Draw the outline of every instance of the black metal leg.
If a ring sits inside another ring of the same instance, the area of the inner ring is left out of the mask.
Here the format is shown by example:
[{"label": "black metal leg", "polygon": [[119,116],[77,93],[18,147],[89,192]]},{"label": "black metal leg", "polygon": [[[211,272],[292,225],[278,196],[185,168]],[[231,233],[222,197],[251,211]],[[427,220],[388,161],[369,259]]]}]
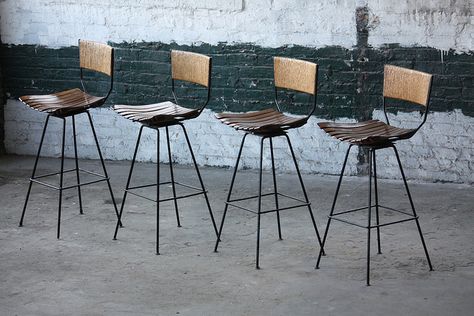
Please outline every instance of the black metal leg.
[{"label": "black metal leg", "polygon": [[214,252],[217,252],[218,247],[226,215],[228,209],[228,205],[227,202],[229,202],[231,197],[233,187],[239,163],[241,157],[242,151],[245,141],[246,138],[248,134],[245,134],[242,140],[238,155],[235,166],[230,186],[222,218],[217,238],[215,245]]},{"label": "black metal leg", "polygon": [[[88,110],[86,112],[88,116],[91,127],[96,145],[101,163],[103,169],[104,175],[107,180],[107,182],[110,194],[117,218],[119,218],[119,214],[117,206],[115,200],[110,182],[105,165],[102,154],[100,148],[95,130],[91,116]],[[119,225],[122,226],[122,224],[120,221]]]},{"label": "black metal leg", "polygon": [[217,227],[215,220],[208,197],[206,189],[205,189],[203,181],[196,161],[194,153],[191,146],[187,132],[183,124],[180,124],[183,130],[185,137],[194,165],[198,178],[200,182],[201,186],[206,202],[211,219],[212,223],[216,236],[219,236],[218,232]]},{"label": "black metal leg", "polygon": [[368,200],[368,216],[367,235],[368,233],[367,242],[367,269],[366,274],[367,272],[366,278],[367,286],[370,286],[370,254],[371,232],[371,207],[372,179],[372,149],[369,149],[369,179]]},{"label": "black metal leg", "polygon": [[118,229],[120,225],[123,212],[125,203],[127,197],[128,191],[130,184],[134,166],[135,163],[138,150],[143,129],[145,126],[142,125],[139,131],[139,132],[134,152],[130,169],[124,193],[117,223],[115,228],[114,237],[113,239],[116,240]]},{"label": "black metal leg", "polygon": [[159,228],[160,206],[160,155],[160,133],[159,129],[156,129],[157,133],[157,161],[156,176],[157,180],[156,191],[156,213],[157,211],[156,220],[156,255],[160,255],[159,248]]},{"label": "black metal leg", "polygon": [[66,124],[66,119],[62,117],[63,123],[62,141],[61,158],[60,176],[59,187],[59,200],[58,209],[57,238],[58,240],[60,237],[60,227],[61,221],[62,201],[63,181],[64,161],[65,138]]},{"label": "black metal leg", "polygon": [[373,173],[374,183],[375,203],[376,216],[377,234],[377,240],[378,254],[381,254],[381,245],[380,234],[380,230],[379,223],[380,225],[379,218],[379,205],[378,194],[377,179],[376,158],[376,151],[374,148],[373,153]]},{"label": "black metal leg", "polygon": [[39,160],[40,154],[46,131],[50,116],[48,115],[45,121],[44,127],[42,133],[39,146],[34,165],[31,178],[30,179],[26,197],[19,224],[19,227],[22,227],[26,209],[30,194],[32,185],[33,182],[31,181],[35,176],[36,171],[38,162]]},{"label": "black metal leg", "polygon": [[279,210],[278,195],[277,184],[275,168],[274,157],[273,142],[271,137],[269,138],[270,142],[270,150],[271,154],[272,170],[273,178],[274,190],[275,202],[277,218],[278,230],[279,239],[282,240],[281,228],[280,221],[280,215]]},{"label": "black metal leg", "polygon": [[263,143],[265,139],[265,137],[261,137],[260,152],[259,173],[259,180],[258,199],[257,220],[257,233],[256,254],[256,269],[260,269],[259,262],[260,239],[260,231],[261,217],[262,191],[263,161]]},{"label": "black metal leg", "polygon": [[393,145],[392,147],[395,153],[399,167],[403,180],[409,200],[412,209],[413,215],[415,219],[420,237],[429,266],[431,272],[433,269],[429,254],[428,253],[427,247],[422,233],[417,214],[416,213],[413,201],[408,186],[404,172],[402,166],[399,156],[398,152],[395,146]]},{"label": "black metal leg", "polygon": [[319,270],[320,259],[321,261],[321,256],[323,255],[323,251],[328,233],[328,232],[332,218],[334,212],[337,199],[342,181],[343,176],[348,158],[352,146],[351,144],[347,150],[343,164],[339,178],[337,186],[332,205],[331,209],[330,214],[328,217],[328,221],[325,230],[322,243],[323,243],[323,247],[321,247],[317,260],[317,262],[315,268]]},{"label": "black metal leg", "polygon": [[303,193],[305,200],[305,201],[308,205],[308,209],[317,238],[322,252],[324,255],[324,248],[315,220],[309,200],[306,191],[301,174],[299,170],[299,169],[294,151],[292,147],[291,142],[288,135],[287,134],[283,135],[286,137],[292,157],[299,180]]},{"label": "black metal leg", "polygon": [[169,129],[170,128],[166,127],[166,135],[168,152],[169,164],[170,168],[171,186],[172,184],[173,200],[175,209],[177,224],[178,227],[181,227],[179,216],[178,207],[176,196],[176,191],[174,178],[173,165],[172,159],[170,142],[169,137]]},{"label": "black metal leg", "polygon": [[76,174],[77,180],[78,197],[79,201],[80,214],[83,214],[83,210],[81,193],[80,180],[80,176],[78,159],[77,146],[76,132],[75,121],[75,117],[73,114],[72,118],[73,136],[74,147],[75,159]]}]

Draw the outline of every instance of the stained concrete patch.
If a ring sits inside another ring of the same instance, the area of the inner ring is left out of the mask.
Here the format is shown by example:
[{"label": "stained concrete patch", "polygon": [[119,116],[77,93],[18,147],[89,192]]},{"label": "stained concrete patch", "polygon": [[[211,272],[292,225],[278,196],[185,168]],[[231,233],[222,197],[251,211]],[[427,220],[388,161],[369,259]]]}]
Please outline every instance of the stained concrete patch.
[{"label": "stained concrete patch", "polygon": [[[382,228],[382,255],[376,255],[374,239],[371,274],[373,286],[365,287],[366,230],[336,222],[330,230],[326,252],[319,271],[314,269],[318,247],[308,212],[304,209],[289,210],[281,213],[283,240],[279,242],[275,214],[262,216],[261,270],[255,270],[256,216],[232,208],[228,212],[218,253],[212,253],[215,237],[203,197],[179,200],[181,228],[177,228],[173,204],[162,203],[160,224],[161,256],[154,255],[155,229],[155,207],[152,202],[128,196],[123,220],[124,228],[119,231],[118,240],[112,240],[116,219],[105,182],[83,188],[84,215],[80,216],[76,190],[65,191],[61,239],[56,241],[57,192],[34,185],[23,228],[17,226],[33,162],[33,157],[3,156],[0,160],[0,179],[6,182],[0,188],[0,315],[439,315],[471,315],[474,308],[474,229],[474,187],[465,185],[410,183],[435,271],[429,272],[414,222]],[[335,177],[305,175],[304,177],[319,229],[323,229],[337,181]],[[216,218],[220,221],[231,174],[229,169],[202,168],[202,173]],[[342,184],[340,209],[365,205],[367,178],[348,177]],[[381,180],[379,184],[381,203],[404,209],[409,207],[400,181]],[[130,162],[107,162],[115,197],[121,198]],[[254,170],[246,170],[239,173],[235,189],[238,195],[255,192],[258,177]],[[151,183],[154,179],[156,165],[140,163],[136,165],[135,183]],[[294,174],[279,174],[279,189],[293,195],[300,195],[297,178]],[[195,182],[193,170],[187,166],[176,166],[175,176],[182,181]],[[44,159],[39,167],[39,172],[56,171],[58,159]],[[100,171],[99,161],[80,160],[81,167]],[[266,191],[271,192],[271,175],[264,173]],[[385,213],[382,220],[394,219],[395,214]],[[365,221],[364,214],[356,214],[352,219]],[[168,175],[168,166],[162,165],[162,175]],[[272,207],[270,199],[265,206]]]}]

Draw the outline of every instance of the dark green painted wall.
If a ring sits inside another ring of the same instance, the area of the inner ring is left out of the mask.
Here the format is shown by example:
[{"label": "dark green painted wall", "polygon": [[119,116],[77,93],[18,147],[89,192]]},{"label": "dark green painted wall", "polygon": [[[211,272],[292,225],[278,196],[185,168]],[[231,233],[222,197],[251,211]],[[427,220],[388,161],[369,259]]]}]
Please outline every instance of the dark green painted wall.
[{"label": "dark green painted wall", "polygon": [[[271,106],[273,99],[272,56],[285,56],[304,59],[316,62],[320,65],[318,103],[315,115],[330,119],[345,117],[360,119],[366,118],[374,108],[380,108],[383,76],[383,65],[388,63],[425,71],[435,74],[431,102],[434,111],[449,111],[459,108],[465,115],[474,116],[474,53],[457,54],[451,51],[441,57],[441,52],[436,49],[421,47],[404,48],[397,45],[388,45],[378,49],[368,48],[361,35],[358,46],[353,49],[345,49],[340,47],[312,48],[296,46],[275,48],[264,48],[249,44],[232,45],[222,44],[218,45],[182,46],[174,44],[150,43],[110,43],[116,50],[114,91],[107,104],[125,103],[134,104],[155,102],[170,98],[170,76],[169,49],[180,49],[208,54],[213,57],[212,100],[208,107],[216,111],[246,111]],[[12,98],[25,94],[41,94],[79,86],[78,53],[77,47],[54,49],[39,46],[23,45],[1,45],[1,66],[3,71],[4,87]],[[305,113],[307,97],[290,94],[287,98],[292,99],[297,106],[284,109],[294,113]],[[187,85],[178,89],[182,95],[199,95],[202,91],[191,90]],[[107,84],[102,77],[88,76],[102,83],[98,90],[106,91]]]}]

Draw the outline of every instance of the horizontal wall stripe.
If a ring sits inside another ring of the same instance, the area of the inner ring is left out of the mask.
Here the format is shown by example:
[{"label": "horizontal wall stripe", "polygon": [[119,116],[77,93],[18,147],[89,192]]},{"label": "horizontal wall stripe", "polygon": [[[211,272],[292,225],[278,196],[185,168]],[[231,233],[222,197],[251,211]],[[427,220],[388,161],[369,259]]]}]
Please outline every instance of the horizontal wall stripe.
[{"label": "horizontal wall stripe", "polygon": [[74,1],[42,0],[0,0],[0,11],[2,15],[0,31],[3,43],[16,44],[38,44],[50,47],[61,47],[74,45],[79,37],[101,41],[126,42],[175,42],[185,45],[196,43],[208,43],[216,45],[220,42],[239,43],[250,42],[260,46],[276,48],[289,44],[310,47],[341,46],[350,49],[356,45],[356,9],[362,7],[368,8],[367,26],[370,30],[369,45],[379,48],[387,43],[398,43],[403,46],[427,46],[445,50],[453,49],[459,52],[467,52],[474,49],[471,35],[474,31],[472,2],[464,0],[395,1],[391,0],[332,0],[328,1],[298,0],[182,0],[167,1],[147,0],[88,0]]},{"label": "horizontal wall stripe", "polygon": [[[401,47],[397,45],[387,45],[379,49],[368,48],[362,60],[357,60],[357,48],[351,50],[336,46],[316,49],[302,46],[285,46],[274,49],[248,44],[233,45],[227,44],[194,46],[158,43],[110,43],[116,50],[114,90],[107,104],[136,104],[151,103],[170,99],[170,74],[169,51],[174,48],[207,54],[213,57],[212,86],[212,99],[208,107],[215,111],[246,111],[264,108],[273,105],[273,55],[305,59],[319,64],[318,105],[315,115],[322,118],[358,118],[357,112],[364,111],[368,113],[380,108],[384,64],[394,64],[435,74],[431,99],[431,110],[444,112],[460,109],[464,115],[474,116],[474,52],[458,54],[453,51],[443,53],[437,49],[424,47]],[[32,45],[4,45],[0,47],[5,91],[11,98],[26,94],[42,94],[79,86],[78,51],[76,46],[56,49]],[[307,96],[290,93],[284,96],[295,105],[284,109],[290,113],[299,114],[306,113]],[[177,90],[184,97],[184,102],[192,103],[204,92],[180,83]],[[100,76],[86,74],[87,79],[99,81],[98,89],[89,91],[93,94],[108,89],[107,81]],[[360,101],[361,93],[365,104],[356,106],[356,100]],[[358,80],[364,80],[364,90],[360,90]]]}]

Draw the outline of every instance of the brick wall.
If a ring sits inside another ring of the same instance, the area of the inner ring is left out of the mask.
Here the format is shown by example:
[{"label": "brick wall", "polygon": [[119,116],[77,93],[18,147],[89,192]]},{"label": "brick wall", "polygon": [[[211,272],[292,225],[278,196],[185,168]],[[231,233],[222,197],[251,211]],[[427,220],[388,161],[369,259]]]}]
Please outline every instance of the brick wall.
[{"label": "brick wall", "polygon": [[[115,77],[114,90],[107,104],[135,104],[157,102],[169,97],[171,88],[169,54],[170,49],[188,50],[207,54],[213,57],[212,87],[212,99],[208,108],[217,111],[244,111],[264,108],[273,105],[273,56],[287,56],[317,62],[320,66],[318,89],[318,107],[315,113],[316,117],[332,119],[339,117],[357,118],[364,112],[370,113],[380,106],[384,64],[392,64],[428,72],[434,74],[433,91],[431,97],[431,111],[451,111],[458,108],[465,115],[474,117],[474,56],[470,53],[444,52],[433,48],[419,47],[404,48],[397,45],[388,45],[378,49],[368,48],[365,53],[366,57],[361,61],[354,58],[358,53],[357,49],[345,49],[340,47],[312,48],[298,46],[274,48],[264,48],[253,45],[204,45],[194,46],[157,43],[121,44],[109,43],[116,48]],[[14,98],[24,94],[38,94],[76,87],[79,83],[78,56],[78,47],[54,49],[40,46],[24,45],[2,45],[1,50],[1,60],[5,77],[5,89]],[[295,114],[306,113],[307,98],[290,94],[295,106],[284,109]],[[91,92],[100,93],[108,88],[107,78],[90,76],[91,80],[99,80],[99,86],[91,85]],[[176,90],[185,97],[190,91],[193,99],[200,95],[186,86]],[[363,103],[359,100],[362,87]]]},{"label": "brick wall", "polygon": [[[397,146],[405,172],[411,178],[427,181],[440,181],[474,183],[473,161],[474,153],[474,118],[463,115],[461,111],[456,110],[451,112],[435,112],[430,114],[427,121],[416,135],[408,141],[400,142]],[[377,151],[377,168],[380,175],[387,178],[399,178],[400,176],[395,157],[391,149]],[[420,116],[414,113],[389,114],[390,123],[395,126],[416,127],[420,124]],[[383,111],[375,111],[373,117],[383,121]]]},{"label": "brick wall", "polygon": [[[410,161],[408,177],[432,181],[474,182],[472,176],[474,169],[470,161],[474,151],[468,146],[460,147],[465,141],[472,143],[474,69],[472,11],[463,1],[429,0],[423,4],[407,2],[394,6],[391,1],[334,1],[324,2],[279,0],[267,1],[179,1],[167,3],[148,0],[140,1],[88,1],[61,3],[55,0],[28,1],[29,11],[22,10],[26,0],[0,2],[2,34],[1,61],[5,78],[5,90],[13,98],[23,94],[46,93],[79,86],[77,38],[89,38],[107,42],[116,48],[116,66],[114,90],[106,106],[117,103],[139,104],[167,100],[170,95],[169,49],[181,49],[204,53],[213,56],[213,85],[212,99],[204,115],[189,125],[198,149],[199,162],[206,165],[229,166],[233,164],[240,136],[213,118],[213,113],[221,111],[247,111],[272,106],[273,97],[272,56],[285,56],[310,60],[319,63],[318,106],[314,116],[306,127],[293,133],[302,168],[305,172],[337,173],[346,147],[322,134],[315,123],[322,120],[362,120],[379,116],[382,89],[383,65],[388,63],[434,73],[430,121],[420,132],[420,137],[406,143],[403,152]],[[10,153],[33,154],[43,118],[40,114],[26,109],[16,101],[9,100],[5,110],[6,120],[6,149]],[[107,159],[129,159],[138,128],[106,109],[93,110]],[[295,104],[283,109],[293,114],[304,114],[306,98],[292,94],[285,96]],[[392,109],[393,121],[407,125],[418,114],[403,106],[402,112]],[[154,160],[154,137],[149,136],[139,160]],[[366,154],[355,152],[353,174],[365,172]],[[193,102],[202,92],[179,86],[178,92],[189,97],[184,99],[185,104]],[[58,150],[53,127],[51,139],[47,140],[44,155],[56,155]],[[189,162],[184,144],[178,143],[174,159],[183,163]],[[385,177],[398,177],[392,160],[384,157]],[[251,153],[243,165],[255,167],[256,143],[249,143]],[[86,149],[89,140],[84,136],[83,157],[94,157],[93,148]],[[292,170],[284,154],[278,163],[280,170]],[[105,84],[100,77],[90,77],[101,84],[93,93],[105,89]],[[447,137],[440,137],[446,128],[453,132]],[[23,20],[22,24],[14,24],[12,20]]]}]

